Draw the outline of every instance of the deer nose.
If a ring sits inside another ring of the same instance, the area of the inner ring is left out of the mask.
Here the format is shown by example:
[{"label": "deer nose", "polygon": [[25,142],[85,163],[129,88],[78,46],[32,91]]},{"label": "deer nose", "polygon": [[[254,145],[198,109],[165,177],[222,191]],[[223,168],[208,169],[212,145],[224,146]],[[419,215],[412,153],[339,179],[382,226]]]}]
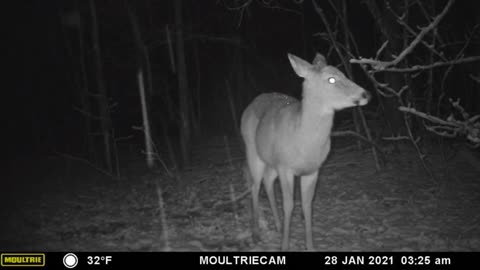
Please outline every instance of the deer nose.
[{"label": "deer nose", "polygon": [[371,98],[371,94],[369,92],[365,91],[364,91],[361,96],[362,99],[370,100]]},{"label": "deer nose", "polygon": [[357,106],[361,106],[366,105],[369,101],[371,97],[371,94],[368,92],[364,90],[363,90],[359,97],[355,100],[354,101],[354,105]]}]

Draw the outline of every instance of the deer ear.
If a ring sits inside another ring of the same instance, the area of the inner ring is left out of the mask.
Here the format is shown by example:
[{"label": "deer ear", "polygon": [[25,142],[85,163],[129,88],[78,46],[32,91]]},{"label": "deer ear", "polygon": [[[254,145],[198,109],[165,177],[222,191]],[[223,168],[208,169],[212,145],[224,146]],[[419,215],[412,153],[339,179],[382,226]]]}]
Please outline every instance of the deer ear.
[{"label": "deer ear", "polygon": [[306,61],[294,55],[290,54],[288,54],[288,57],[291,65],[297,75],[304,78],[309,75],[310,70],[312,67],[312,65]]},{"label": "deer ear", "polygon": [[320,53],[316,53],[316,55],[313,61],[312,60],[312,65],[318,67],[318,68],[322,68],[326,66],[327,65],[325,57],[321,54]]}]

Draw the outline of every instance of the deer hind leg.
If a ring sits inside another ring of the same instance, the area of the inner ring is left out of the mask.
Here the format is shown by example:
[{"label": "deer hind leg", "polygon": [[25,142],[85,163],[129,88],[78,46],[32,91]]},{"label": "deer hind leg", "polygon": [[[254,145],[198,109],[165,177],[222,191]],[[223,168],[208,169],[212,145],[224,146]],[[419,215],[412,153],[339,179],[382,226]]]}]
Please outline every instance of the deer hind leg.
[{"label": "deer hind leg", "polygon": [[278,177],[278,173],[272,168],[267,166],[264,173],[263,180],[264,185],[272,211],[276,228],[280,233],[281,228],[280,221],[276,204],[274,189],[274,183],[277,177]]},{"label": "deer hind leg", "polygon": [[260,188],[266,165],[258,156],[255,151],[247,150],[247,161],[248,169],[246,174],[250,177],[251,183],[252,208],[252,236],[254,241],[258,241],[260,239],[259,226],[259,194]]}]

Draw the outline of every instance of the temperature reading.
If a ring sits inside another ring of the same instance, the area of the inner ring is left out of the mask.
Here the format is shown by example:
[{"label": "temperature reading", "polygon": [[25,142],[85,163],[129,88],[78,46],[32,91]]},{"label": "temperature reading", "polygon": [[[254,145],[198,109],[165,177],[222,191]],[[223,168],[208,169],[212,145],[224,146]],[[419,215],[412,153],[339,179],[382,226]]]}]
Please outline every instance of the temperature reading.
[{"label": "temperature reading", "polygon": [[112,256],[87,256],[87,264],[90,265],[108,265],[112,260]]}]

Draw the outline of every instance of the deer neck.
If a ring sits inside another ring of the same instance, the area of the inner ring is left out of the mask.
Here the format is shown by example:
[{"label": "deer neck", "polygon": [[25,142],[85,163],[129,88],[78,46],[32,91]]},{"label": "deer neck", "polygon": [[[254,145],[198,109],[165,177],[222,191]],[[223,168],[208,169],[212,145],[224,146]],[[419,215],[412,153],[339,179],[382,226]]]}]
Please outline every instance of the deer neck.
[{"label": "deer neck", "polygon": [[326,104],[327,100],[318,95],[313,95],[314,91],[320,91],[315,89],[304,82],[303,87],[303,97],[301,103],[302,103],[300,113],[300,125],[298,130],[303,142],[313,147],[317,146],[321,146],[330,141],[330,133],[332,128],[334,116],[334,110]]}]

